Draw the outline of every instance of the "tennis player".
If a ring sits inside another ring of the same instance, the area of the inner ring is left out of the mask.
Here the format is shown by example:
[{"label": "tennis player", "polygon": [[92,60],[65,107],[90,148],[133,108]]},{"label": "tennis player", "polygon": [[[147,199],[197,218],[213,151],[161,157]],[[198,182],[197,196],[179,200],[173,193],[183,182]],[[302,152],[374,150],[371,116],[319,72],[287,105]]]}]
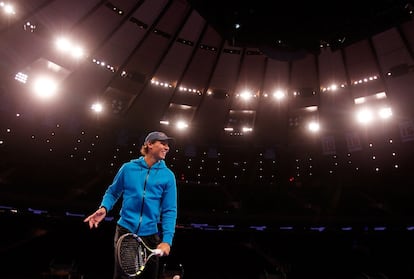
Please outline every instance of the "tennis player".
[{"label": "tennis player", "polygon": [[[116,253],[116,243],[120,236],[126,233],[136,233],[152,249],[159,248],[164,256],[169,255],[175,232],[177,213],[177,192],[175,175],[167,166],[164,160],[170,149],[170,144],[173,139],[162,132],[154,131],[147,135],[140,151],[142,156],[125,163],[121,166],[113,180],[112,184],[105,190],[99,209],[83,220],[88,223],[90,228],[97,228],[117,202],[122,196],[122,204],[117,222],[114,236],[115,250],[114,270],[113,279],[131,278],[122,271]],[[159,257],[151,257],[139,277],[144,279],[157,279],[159,274]]]}]

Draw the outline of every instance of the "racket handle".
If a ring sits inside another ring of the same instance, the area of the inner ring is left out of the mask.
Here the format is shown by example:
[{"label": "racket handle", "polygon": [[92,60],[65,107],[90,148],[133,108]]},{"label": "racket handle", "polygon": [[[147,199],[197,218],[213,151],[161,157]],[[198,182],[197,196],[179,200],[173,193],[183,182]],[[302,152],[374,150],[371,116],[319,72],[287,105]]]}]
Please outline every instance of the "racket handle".
[{"label": "racket handle", "polygon": [[163,254],[162,250],[160,249],[155,249],[154,252],[155,256],[156,255],[162,256]]}]

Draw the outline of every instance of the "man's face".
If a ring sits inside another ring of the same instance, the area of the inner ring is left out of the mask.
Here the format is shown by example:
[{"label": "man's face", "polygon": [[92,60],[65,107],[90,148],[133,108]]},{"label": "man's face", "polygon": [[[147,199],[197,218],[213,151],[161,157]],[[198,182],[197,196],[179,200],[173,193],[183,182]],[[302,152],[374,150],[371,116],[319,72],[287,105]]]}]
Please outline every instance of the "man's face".
[{"label": "man's face", "polygon": [[167,154],[169,150],[169,146],[168,141],[158,141],[158,140],[154,142],[149,144],[149,154],[155,158],[157,160],[165,159],[166,155]]}]

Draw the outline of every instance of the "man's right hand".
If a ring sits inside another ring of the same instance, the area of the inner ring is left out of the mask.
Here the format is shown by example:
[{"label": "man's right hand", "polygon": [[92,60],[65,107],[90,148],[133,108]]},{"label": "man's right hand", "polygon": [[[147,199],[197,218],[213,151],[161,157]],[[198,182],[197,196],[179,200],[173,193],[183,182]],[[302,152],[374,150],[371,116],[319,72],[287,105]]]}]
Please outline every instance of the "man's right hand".
[{"label": "man's right hand", "polygon": [[89,224],[90,229],[95,228],[93,227],[97,228],[99,224],[105,217],[107,213],[106,209],[104,207],[100,207],[99,209],[92,214],[86,218],[85,217],[84,222],[88,222]]}]

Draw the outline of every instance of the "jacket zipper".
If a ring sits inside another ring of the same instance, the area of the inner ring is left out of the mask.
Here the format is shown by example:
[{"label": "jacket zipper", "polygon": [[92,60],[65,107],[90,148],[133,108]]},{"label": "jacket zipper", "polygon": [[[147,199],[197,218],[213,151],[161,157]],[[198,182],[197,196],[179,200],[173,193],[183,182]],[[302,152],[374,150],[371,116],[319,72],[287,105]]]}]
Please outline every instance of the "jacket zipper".
[{"label": "jacket zipper", "polygon": [[141,223],[142,223],[143,215],[144,202],[146,193],[146,187],[150,171],[150,169],[148,169],[146,177],[145,176],[143,191],[141,207],[139,221],[138,227],[136,233],[137,234],[138,234]]}]

